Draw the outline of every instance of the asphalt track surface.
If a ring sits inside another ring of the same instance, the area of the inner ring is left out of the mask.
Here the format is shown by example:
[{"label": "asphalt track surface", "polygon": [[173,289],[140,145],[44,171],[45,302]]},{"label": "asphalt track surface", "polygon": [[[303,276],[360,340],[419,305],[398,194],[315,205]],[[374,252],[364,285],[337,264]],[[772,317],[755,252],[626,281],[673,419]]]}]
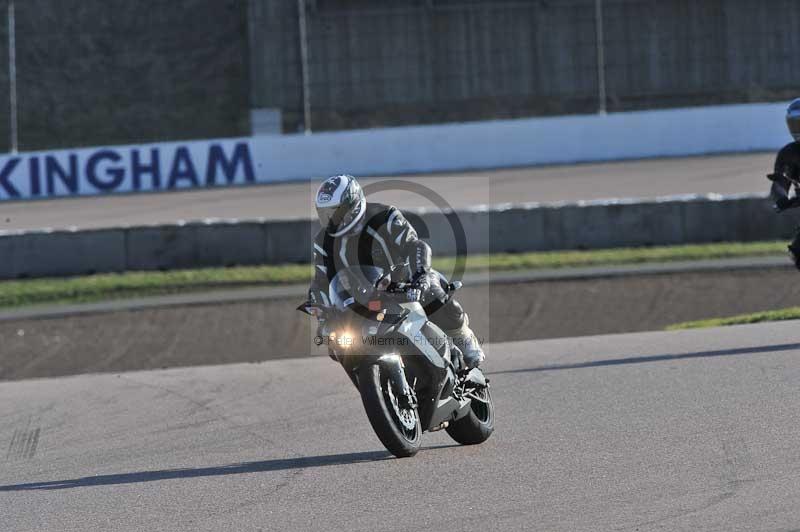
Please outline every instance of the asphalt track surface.
[{"label": "asphalt track surface", "polygon": [[796,530],[800,519],[800,456],[796,447],[800,432],[800,350],[794,322],[702,331],[637,334],[491,345],[487,364],[498,414],[494,436],[482,446],[456,447],[444,432],[424,436],[424,448],[414,459],[391,459],[372,433],[354,389],[338,366],[326,358],[285,360],[264,363],[0,383],[0,443],[6,451],[0,475],[0,530],[80,531],[89,530],[400,530],[541,530],[545,531],[652,530]]},{"label": "asphalt track surface", "polygon": [[[724,194],[765,192],[769,186],[764,176],[771,171],[775,154],[748,154],[659,159],[608,163],[466,172],[392,178],[425,185],[444,197],[454,208],[511,203],[568,201],[611,198],[643,198],[692,193],[717,193]],[[232,219],[268,218],[273,219],[309,218],[314,216],[312,200],[321,176],[306,182],[188,192],[0,203],[0,230],[16,230],[50,228],[98,228],[125,225],[146,225],[213,218]],[[372,198],[402,207],[433,207],[426,194],[402,192],[384,192]],[[365,179],[365,184],[375,180]]]}]

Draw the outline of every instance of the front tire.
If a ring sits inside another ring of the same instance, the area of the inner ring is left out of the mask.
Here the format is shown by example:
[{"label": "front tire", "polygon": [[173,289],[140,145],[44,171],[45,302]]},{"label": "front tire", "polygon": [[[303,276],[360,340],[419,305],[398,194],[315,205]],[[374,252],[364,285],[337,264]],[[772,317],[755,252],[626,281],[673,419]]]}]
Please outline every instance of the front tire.
[{"label": "front tire", "polygon": [[414,456],[420,448],[422,431],[420,424],[417,408],[402,410],[398,407],[397,401],[392,392],[387,371],[382,370],[380,363],[375,363],[363,368],[359,375],[359,388],[366,413],[374,431],[387,450],[398,458]]},{"label": "front tire", "polygon": [[494,429],[494,410],[492,398],[488,386],[474,393],[484,401],[477,400],[473,398],[470,407],[470,411],[468,415],[450,424],[446,429],[447,433],[457,442],[463,445],[471,445],[483,443],[490,437]]}]

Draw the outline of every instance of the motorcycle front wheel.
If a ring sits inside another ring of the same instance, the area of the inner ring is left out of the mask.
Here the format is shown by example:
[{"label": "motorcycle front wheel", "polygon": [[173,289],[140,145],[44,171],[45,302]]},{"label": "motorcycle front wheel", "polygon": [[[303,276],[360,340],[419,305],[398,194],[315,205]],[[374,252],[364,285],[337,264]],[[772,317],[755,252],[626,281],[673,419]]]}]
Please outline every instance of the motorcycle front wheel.
[{"label": "motorcycle front wheel", "polygon": [[362,400],[367,416],[374,431],[387,450],[397,457],[407,457],[414,456],[420,448],[422,431],[417,409],[403,409],[399,407],[397,399],[394,395],[387,371],[383,369],[378,362],[365,367],[359,372],[359,387]]}]

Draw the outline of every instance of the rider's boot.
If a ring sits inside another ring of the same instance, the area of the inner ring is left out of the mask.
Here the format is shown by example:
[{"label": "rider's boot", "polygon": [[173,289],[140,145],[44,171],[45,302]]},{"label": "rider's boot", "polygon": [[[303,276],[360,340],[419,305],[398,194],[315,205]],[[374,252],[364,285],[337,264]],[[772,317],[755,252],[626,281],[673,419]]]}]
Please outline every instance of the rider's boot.
[{"label": "rider's boot", "polygon": [[458,329],[446,331],[446,334],[452,339],[454,343],[462,352],[464,361],[467,369],[477,368],[485,359],[485,355],[476,336],[469,326],[469,319],[465,313],[463,325]]}]

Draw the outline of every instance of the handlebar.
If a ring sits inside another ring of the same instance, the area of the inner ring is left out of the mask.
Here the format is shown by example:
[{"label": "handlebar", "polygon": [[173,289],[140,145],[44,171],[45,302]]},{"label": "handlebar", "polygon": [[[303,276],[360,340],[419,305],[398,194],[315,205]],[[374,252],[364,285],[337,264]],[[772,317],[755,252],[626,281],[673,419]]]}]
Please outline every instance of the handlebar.
[{"label": "handlebar", "polygon": [[[306,301],[297,308],[297,310],[316,317],[321,320],[326,319],[329,309],[313,301]],[[417,288],[415,283],[406,281],[390,282],[381,292],[390,294],[407,295],[409,290]],[[447,293],[451,293],[461,288],[462,284],[459,280],[447,284],[444,288]]]},{"label": "handlebar", "polygon": [[389,293],[400,293],[405,292],[410,289],[413,288],[413,284],[409,282],[391,282],[385,291]]},{"label": "handlebar", "polygon": [[[384,292],[393,293],[403,293],[416,287],[415,283],[411,282],[391,282]],[[444,288],[446,292],[449,293],[459,290],[464,284],[460,281],[449,282]]]}]

